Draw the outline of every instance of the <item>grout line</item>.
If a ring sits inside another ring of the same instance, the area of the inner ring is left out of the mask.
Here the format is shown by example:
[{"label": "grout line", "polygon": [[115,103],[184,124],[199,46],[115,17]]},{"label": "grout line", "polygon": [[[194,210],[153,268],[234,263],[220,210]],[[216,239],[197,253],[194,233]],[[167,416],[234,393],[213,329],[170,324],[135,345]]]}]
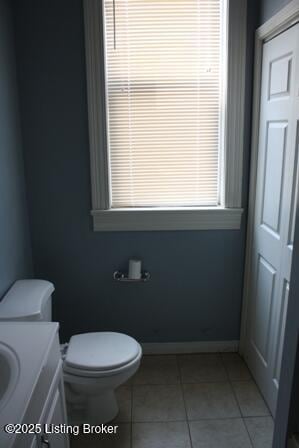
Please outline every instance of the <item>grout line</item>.
[{"label": "grout line", "polygon": [[249,432],[248,428],[246,424],[245,418],[242,418],[244,426],[245,426],[247,434],[248,434],[250,441],[253,447],[254,448],[255,448],[254,442]]},{"label": "grout line", "polygon": [[160,383],[162,382],[156,383],[152,383],[148,382],[141,384],[135,384],[131,387],[138,388],[138,387],[151,386],[180,386],[181,382],[179,381],[175,383],[173,382],[168,382]]},{"label": "grout line", "polygon": [[[210,418],[212,417],[206,418],[187,419],[173,420],[153,420],[149,421],[149,420],[144,421],[144,420],[133,421],[133,424],[140,424],[138,423],[144,424],[149,423],[147,424],[158,423],[176,423],[181,422],[179,423],[186,422],[192,422],[209,421],[222,420],[220,421],[233,420],[244,420],[248,418],[266,418],[269,416],[262,416],[264,417],[259,416],[251,417],[247,417],[243,418],[242,416],[239,416],[235,417],[224,417]],[[130,423],[128,422],[122,422],[125,423]]]},{"label": "grout line", "polygon": [[[179,360],[179,355],[176,355],[177,369],[178,369],[179,377],[179,381],[182,387],[183,383],[184,385],[183,380],[182,371],[181,364]],[[183,386],[182,389],[183,391]]]},{"label": "grout line", "polygon": [[178,357],[176,356],[177,367],[179,372],[180,384],[183,400],[184,408],[185,412],[186,420],[188,431],[190,443],[190,447],[192,448],[193,446],[190,426],[188,418],[186,402],[185,397],[183,385],[181,371],[181,367],[178,360]]},{"label": "grout line", "polygon": [[239,409],[242,421],[248,436],[250,444],[251,444],[252,448],[254,448],[253,440],[252,439],[250,435],[246,424],[244,418],[239,401],[237,395],[233,386],[233,383],[231,379],[230,378],[228,369],[224,362],[224,361],[221,355],[221,361],[227,374],[229,383],[230,385],[234,396],[238,407]]},{"label": "grout line", "polygon": [[[271,416],[273,420],[274,420],[270,410],[259,387],[254,378],[251,378],[251,379],[244,381],[235,380],[231,380],[231,383],[232,385],[236,383],[250,383],[254,385],[257,390],[258,394],[263,402],[268,412],[268,414],[257,415],[256,417],[264,417]],[[245,418],[253,417],[250,415],[241,415]]]},{"label": "grout line", "polygon": [[[204,381],[185,382],[181,380],[179,382],[175,383],[170,382],[168,383],[152,383],[136,384],[132,386],[135,388],[147,386],[165,386],[165,387],[169,386],[173,386],[188,385],[192,385],[213,384],[227,384],[232,382],[228,379],[224,379],[226,380],[213,381],[203,380]],[[246,381],[233,381],[233,383],[237,383],[242,382],[242,383],[246,382],[250,382],[250,379],[249,381],[245,380]]]},{"label": "grout line", "polygon": [[134,421],[133,424],[155,424],[160,423],[164,424],[169,423],[183,423],[188,421],[185,419],[181,419],[179,420],[150,420],[152,421],[146,420],[147,421],[142,420]]}]

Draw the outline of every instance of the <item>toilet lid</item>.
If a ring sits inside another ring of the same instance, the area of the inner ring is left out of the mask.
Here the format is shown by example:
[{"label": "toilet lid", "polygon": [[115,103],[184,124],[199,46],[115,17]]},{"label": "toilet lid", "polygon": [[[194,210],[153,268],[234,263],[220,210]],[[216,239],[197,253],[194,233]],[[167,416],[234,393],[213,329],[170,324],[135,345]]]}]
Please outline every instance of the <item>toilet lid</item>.
[{"label": "toilet lid", "polygon": [[130,362],[139,355],[139,344],[131,337],[124,334],[111,332],[95,332],[76,335],[71,337],[65,360],[65,363],[70,366],[78,369],[93,370],[109,370],[120,367]]}]

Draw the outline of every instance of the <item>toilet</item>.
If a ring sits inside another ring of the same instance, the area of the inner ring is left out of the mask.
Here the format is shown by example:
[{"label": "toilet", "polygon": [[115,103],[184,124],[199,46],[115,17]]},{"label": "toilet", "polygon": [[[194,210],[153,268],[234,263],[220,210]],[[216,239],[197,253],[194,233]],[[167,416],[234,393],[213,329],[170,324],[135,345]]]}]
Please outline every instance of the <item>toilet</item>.
[{"label": "toilet", "polygon": [[[142,354],[141,346],[136,340],[125,334],[113,332],[91,332],[72,336],[68,344],[62,346],[63,369],[67,403],[70,423],[77,424],[85,423],[96,424],[107,423],[115,418],[119,410],[115,394],[115,389],[128,380],[138,369]],[[52,321],[52,294],[55,286],[50,282],[42,280],[20,280],[15,282],[0,303],[0,321],[43,321],[48,322]]]}]

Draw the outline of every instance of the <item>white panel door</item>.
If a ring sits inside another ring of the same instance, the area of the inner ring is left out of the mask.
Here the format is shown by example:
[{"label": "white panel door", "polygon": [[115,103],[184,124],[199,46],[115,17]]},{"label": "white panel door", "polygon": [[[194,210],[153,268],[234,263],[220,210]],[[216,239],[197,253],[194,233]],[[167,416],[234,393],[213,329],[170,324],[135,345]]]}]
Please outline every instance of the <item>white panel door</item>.
[{"label": "white panel door", "polygon": [[263,53],[260,114],[259,138],[254,225],[249,251],[251,255],[249,266],[249,281],[247,285],[249,302],[246,329],[246,339],[245,358],[273,414],[275,413],[280,371],[286,312],[288,300],[294,226],[294,205],[296,200],[298,168],[299,76],[299,25],[296,25],[263,45]]}]

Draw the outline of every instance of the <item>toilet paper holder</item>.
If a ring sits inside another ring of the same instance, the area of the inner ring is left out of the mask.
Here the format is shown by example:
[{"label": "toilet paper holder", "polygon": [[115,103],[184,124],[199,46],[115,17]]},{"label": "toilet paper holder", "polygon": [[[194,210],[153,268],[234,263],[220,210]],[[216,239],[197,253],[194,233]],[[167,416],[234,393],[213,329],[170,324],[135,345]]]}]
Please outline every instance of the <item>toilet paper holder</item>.
[{"label": "toilet paper holder", "polygon": [[144,271],[141,273],[141,277],[138,279],[132,279],[127,276],[127,273],[126,273],[119,271],[115,271],[113,274],[113,276],[114,280],[124,282],[136,283],[145,282],[149,281],[149,280],[151,276],[149,272],[148,271]]}]

